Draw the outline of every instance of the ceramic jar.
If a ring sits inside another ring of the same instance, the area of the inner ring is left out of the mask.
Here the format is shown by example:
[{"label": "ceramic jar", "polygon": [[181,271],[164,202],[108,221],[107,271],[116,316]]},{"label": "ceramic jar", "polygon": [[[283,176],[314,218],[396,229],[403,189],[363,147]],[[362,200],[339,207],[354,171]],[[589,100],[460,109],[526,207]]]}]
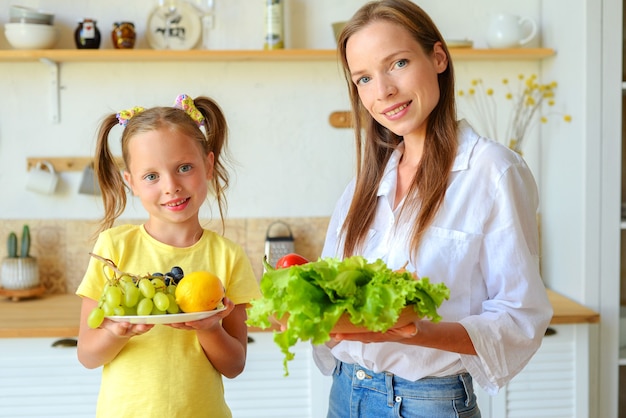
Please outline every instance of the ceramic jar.
[{"label": "ceramic jar", "polygon": [[3,258],[0,268],[0,287],[11,290],[20,290],[32,288],[38,286],[40,282],[37,260],[33,257],[17,257],[13,258]]},{"label": "ceramic jar", "polygon": [[131,22],[115,22],[113,25],[112,31],[111,33],[113,46],[117,49],[130,49],[134,48],[136,38],[136,34],[134,24]]},{"label": "ceramic jar", "polygon": [[78,49],[98,49],[100,45],[101,37],[100,31],[97,26],[97,22],[92,19],[84,19],[78,23],[78,27],[76,29],[74,33],[75,44]]}]

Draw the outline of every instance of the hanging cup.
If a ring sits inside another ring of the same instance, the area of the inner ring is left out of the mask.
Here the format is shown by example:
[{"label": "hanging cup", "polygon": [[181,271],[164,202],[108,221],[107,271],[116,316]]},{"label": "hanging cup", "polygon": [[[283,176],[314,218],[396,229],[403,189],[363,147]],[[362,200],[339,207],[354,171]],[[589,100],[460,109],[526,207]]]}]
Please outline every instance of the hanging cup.
[{"label": "hanging cup", "polygon": [[26,187],[28,190],[44,194],[52,194],[55,192],[59,178],[51,163],[46,161],[39,161],[28,173]]}]

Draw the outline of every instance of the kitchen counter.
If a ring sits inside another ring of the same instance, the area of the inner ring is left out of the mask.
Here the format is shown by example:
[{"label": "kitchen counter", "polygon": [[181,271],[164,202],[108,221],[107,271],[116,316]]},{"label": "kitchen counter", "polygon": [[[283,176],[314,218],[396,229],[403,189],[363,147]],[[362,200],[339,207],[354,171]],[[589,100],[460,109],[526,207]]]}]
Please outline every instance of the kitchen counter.
[{"label": "kitchen counter", "polygon": [[[46,295],[40,298],[20,300],[16,302],[9,299],[0,299],[0,338],[55,337],[74,337],[78,335],[81,297],[71,294],[63,294],[61,295]],[[548,294],[554,309],[554,313],[551,324],[599,323],[600,317],[598,313],[567,298],[549,289]]]}]

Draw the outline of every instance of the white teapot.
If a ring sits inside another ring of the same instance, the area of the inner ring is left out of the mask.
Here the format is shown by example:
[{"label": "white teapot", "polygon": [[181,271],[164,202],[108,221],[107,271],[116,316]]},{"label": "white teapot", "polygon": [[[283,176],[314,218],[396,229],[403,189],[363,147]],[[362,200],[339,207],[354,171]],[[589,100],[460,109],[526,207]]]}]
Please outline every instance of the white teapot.
[{"label": "white teapot", "polygon": [[490,48],[513,48],[522,46],[530,42],[537,35],[538,27],[536,21],[528,17],[521,17],[511,14],[501,13],[493,16],[488,27],[487,38],[487,43]]}]

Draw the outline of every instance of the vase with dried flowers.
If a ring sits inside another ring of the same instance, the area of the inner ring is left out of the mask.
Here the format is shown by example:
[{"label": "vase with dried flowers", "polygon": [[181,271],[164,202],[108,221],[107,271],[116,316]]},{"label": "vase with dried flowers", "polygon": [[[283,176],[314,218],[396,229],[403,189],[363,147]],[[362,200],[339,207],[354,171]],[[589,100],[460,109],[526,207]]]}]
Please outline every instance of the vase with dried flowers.
[{"label": "vase with dried flowers", "polygon": [[572,118],[569,114],[561,114],[554,111],[543,113],[544,106],[553,107],[555,103],[555,91],[558,85],[555,81],[545,84],[540,83],[534,74],[527,78],[522,73],[518,77],[518,84],[516,88],[512,89],[508,79],[503,79],[502,83],[506,89],[504,97],[512,103],[511,111],[508,117],[506,132],[504,138],[498,133],[498,106],[493,88],[485,87],[481,79],[472,80],[472,86],[466,90],[459,90],[458,94],[468,102],[472,116],[476,118],[477,128],[482,129],[481,134],[504,143],[513,150],[522,155],[522,147],[527,134],[537,122],[547,123],[550,116],[559,114],[564,122],[570,122]]}]

